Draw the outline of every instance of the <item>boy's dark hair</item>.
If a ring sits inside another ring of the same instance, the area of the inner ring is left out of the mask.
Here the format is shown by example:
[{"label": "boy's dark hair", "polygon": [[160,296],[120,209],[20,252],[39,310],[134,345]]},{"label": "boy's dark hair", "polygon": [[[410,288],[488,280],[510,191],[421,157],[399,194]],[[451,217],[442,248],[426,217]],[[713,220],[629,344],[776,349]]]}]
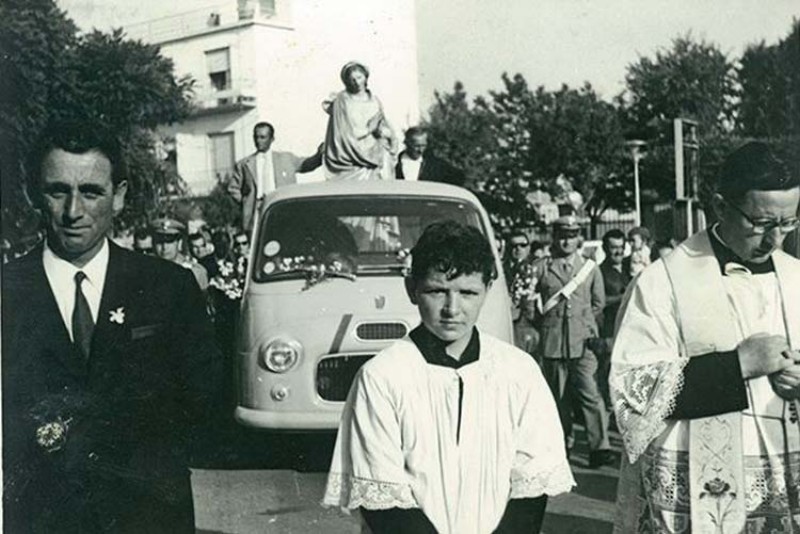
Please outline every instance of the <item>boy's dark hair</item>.
[{"label": "boy's dark hair", "polygon": [[411,277],[418,281],[424,279],[432,269],[444,273],[448,279],[453,279],[461,275],[480,273],[485,284],[496,278],[495,259],[489,242],[483,234],[476,228],[452,221],[444,221],[431,224],[426,228],[411,252],[412,258]]},{"label": "boy's dark hair", "polygon": [[117,135],[105,128],[94,124],[90,121],[65,121],[49,124],[44,130],[28,156],[26,164],[28,195],[36,204],[41,197],[40,192],[42,164],[51,151],[55,149],[60,149],[73,154],[84,154],[93,150],[100,152],[109,160],[112,170],[111,178],[114,188],[126,179],[126,173],[120,140]]},{"label": "boy's dark hair", "polygon": [[768,144],[761,142],[753,141],[747,143],[730,153],[725,159],[721,167],[717,180],[716,192],[730,202],[739,202],[748,191],[771,191],[788,190],[800,186],[800,177],[795,173],[790,173],[784,162],[777,158]]}]

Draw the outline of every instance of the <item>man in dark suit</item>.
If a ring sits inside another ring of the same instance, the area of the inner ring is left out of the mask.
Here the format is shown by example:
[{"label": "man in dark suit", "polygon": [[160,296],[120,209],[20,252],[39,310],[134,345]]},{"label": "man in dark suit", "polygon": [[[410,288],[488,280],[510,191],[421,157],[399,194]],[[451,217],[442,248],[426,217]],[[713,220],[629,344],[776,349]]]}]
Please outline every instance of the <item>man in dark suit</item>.
[{"label": "man in dark suit", "polygon": [[253,135],[256,152],[239,161],[235,166],[233,174],[226,191],[242,206],[242,228],[248,232],[252,229],[255,212],[263,196],[280,187],[297,183],[296,174],[309,172],[319,167],[322,162],[322,147],[312,156],[303,159],[289,152],[272,151],[271,146],[275,137],[274,127],[269,122],[258,122],[254,128]]},{"label": "man in dark suit", "polygon": [[4,514],[5,532],[164,533],[195,532],[189,465],[191,445],[201,434],[200,426],[218,397],[219,360],[201,293],[191,273],[175,264],[117,247],[107,239],[114,216],[122,210],[127,187],[116,142],[92,130],[76,126],[52,129],[32,158],[30,188],[44,215],[47,240],[25,256],[4,266],[2,284],[2,358]]},{"label": "man in dark suit", "polygon": [[463,172],[445,161],[437,157],[427,148],[428,142],[428,135],[421,127],[411,127],[406,131],[404,140],[405,150],[400,153],[396,167],[396,178],[402,180],[436,181],[464,187],[466,178]]},{"label": "man in dark suit", "polygon": [[610,358],[613,341],[616,316],[625,292],[632,278],[628,270],[624,268],[625,234],[619,229],[611,229],[603,235],[602,240],[605,257],[599,268],[602,274],[605,294],[605,304],[602,314],[602,321],[600,325],[599,337],[602,341],[597,346],[598,367],[597,378],[598,386],[609,412],[612,408],[608,385],[608,378],[610,367]]}]

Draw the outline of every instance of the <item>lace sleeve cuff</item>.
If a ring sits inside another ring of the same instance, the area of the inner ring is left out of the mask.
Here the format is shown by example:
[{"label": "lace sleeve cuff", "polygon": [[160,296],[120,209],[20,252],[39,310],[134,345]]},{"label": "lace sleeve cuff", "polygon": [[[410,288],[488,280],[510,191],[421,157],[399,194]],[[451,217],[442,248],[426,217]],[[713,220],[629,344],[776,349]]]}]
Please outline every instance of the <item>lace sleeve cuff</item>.
[{"label": "lace sleeve cuff", "polygon": [[323,499],[323,505],[332,506],[339,506],[350,509],[363,508],[371,510],[385,510],[393,508],[407,509],[420,507],[414,497],[409,484],[402,484],[365,479],[342,473],[329,473],[325,495]]},{"label": "lace sleeve cuff", "polygon": [[521,474],[512,474],[510,496],[511,499],[527,498],[537,497],[543,495],[551,496],[571,491],[572,488],[576,485],[568,464],[558,465],[548,471],[529,475]]}]

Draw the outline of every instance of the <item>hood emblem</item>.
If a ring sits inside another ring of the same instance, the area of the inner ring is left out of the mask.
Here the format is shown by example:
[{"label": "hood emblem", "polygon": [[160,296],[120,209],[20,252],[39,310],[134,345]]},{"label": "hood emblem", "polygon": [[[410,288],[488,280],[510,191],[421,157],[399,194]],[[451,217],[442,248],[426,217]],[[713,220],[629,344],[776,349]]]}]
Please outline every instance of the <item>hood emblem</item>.
[{"label": "hood emblem", "polygon": [[381,295],[374,297],[374,301],[376,309],[383,309],[385,305],[386,301],[386,297],[382,295]]}]

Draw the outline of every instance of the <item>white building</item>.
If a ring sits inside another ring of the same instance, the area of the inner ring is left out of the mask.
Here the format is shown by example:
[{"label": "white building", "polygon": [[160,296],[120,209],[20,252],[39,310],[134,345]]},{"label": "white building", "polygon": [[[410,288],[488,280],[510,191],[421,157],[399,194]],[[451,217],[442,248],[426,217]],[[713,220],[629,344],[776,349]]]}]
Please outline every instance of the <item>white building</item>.
[{"label": "white building", "polygon": [[[229,0],[221,4],[128,25],[125,29],[129,37],[160,45],[162,55],[173,59],[177,76],[190,75],[195,79],[197,112],[185,122],[163,128],[161,134],[175,139],[178,171],[194,195],[206,194],[221,179],[230,173],[235,161],[254,151],[252,129],[258,121],[267,120],[276,127],[275,149],[291,151],[299,155],[312,155],[324,138],[327,119],[321,104],[332,92],[344,89],[339,77],[340,68],[349,60],[358,60],[370,68],[370,87],[383,103],[386,114],[398,134],[419,120],[419,97],[414,0]],[[303,181],[323,178],[319,170],[301,177]]]}]

